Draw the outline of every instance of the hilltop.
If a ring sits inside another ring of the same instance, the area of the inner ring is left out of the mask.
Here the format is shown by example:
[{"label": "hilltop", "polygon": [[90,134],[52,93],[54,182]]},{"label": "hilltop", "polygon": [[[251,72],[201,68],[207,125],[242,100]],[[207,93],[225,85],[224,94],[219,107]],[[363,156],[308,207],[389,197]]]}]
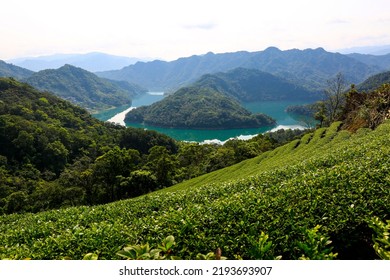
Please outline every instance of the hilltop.
[{"label": "hilltop", "polygon": [[0,61],[0,77],[13,77],[19,79],[27,78],[27,77],[31,76],[34,72],[23,68],[21,67],[16,66],[12,64],[7,63],[1,60]]},{"label": "hilltop", "polygon": [[106,109],[113,106],[120,106],[124,104],[131,104],[132,97],[147,92],[138,86],[127,83],[128,82],[110,81],[99,77],[81,68],[75,67],[71,65],[65,65],[57,69],[53,69],[43,70],[33,74],[24,81],[41,90],[45,90],[51,92],[64,99],[88,109],[93,110],[97,110]]},{"label": "hilltop", "polygon": [[246,110],[236,101],[217,91],[210,88],[202,88],[194,86],[192,87],[184,87],[160,101],[148,106],[143,106],[130,111],[126,115],[125,122],[129,122],[144,123],[150,125],[165,127],[200,129],[220,129],[243,128],[269,126],[273,126],[277,123],[273,119],[263,114],[253,114]]},{"label": "hilltop", "polygon": [[206,87],[211,88],[232,97],[242,102],[264,101],[277,100],[308,100],[319,99],[322,95],[308,90],[282,78],[256,69],[237,68],[227,72],[221,72],[213,74],[206,74],[199,78],[193,85],[197,87]]}]

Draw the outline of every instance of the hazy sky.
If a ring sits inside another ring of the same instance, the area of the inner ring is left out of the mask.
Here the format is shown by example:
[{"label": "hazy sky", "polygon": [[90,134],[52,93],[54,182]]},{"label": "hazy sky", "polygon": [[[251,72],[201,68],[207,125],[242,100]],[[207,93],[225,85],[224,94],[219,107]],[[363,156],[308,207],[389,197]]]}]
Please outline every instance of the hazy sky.
[{"label": "hazy sky", "polygon": [[24,56],[34,56],[58,53],[83,53],[97,51],[126,56],[159,58],[170,60],[194,54],[203,54],[211,51],[217,53],[243,50],[252,51],[259,51],[273,45],[281,49],[323,47],[328,50],[332,50],[358,46],[383,45],[390,45],[390,0],[384,0],[256,0],[75,0],[0,0],[0,59],[7,59]]}]

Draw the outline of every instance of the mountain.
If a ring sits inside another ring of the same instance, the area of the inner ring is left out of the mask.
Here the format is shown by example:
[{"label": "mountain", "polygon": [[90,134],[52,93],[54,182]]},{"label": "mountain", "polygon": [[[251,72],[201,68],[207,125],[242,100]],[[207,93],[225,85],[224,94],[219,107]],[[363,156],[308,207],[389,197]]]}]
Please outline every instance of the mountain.
[{"label": "mountain", "polygon": [[32,75],[34,72],[23,68],[21,67],[16,66],[12,64],[7,63],[1,60],[0,61],[0,77],[12,77],[17,79],[21,79],[26,78]]},{"label": "mountain", "polygon": [[127,57],[111,55],[103,53],[95,52],[84,54],[60,54],[45,56],[21,58],[9,60],[13,64],[29,69],[33,71],[39,71],[47,69],[56,69],[66,64],[69,64],[78,67],[82,68],[91,72],[106,71],[116,69],[120,69],[126,66],[136,63],[137,61],[141,61],[141,59],[131,57]]},{"label": "mountain", "polygon": [[137,62],[136,64],[128,66],[120,70],[95,73],[99,76],[115,80],[138,81],[136,83],[145,87],[152,91],[173,91],[196,80],[203,74],[219,72],[233,69],[242,66],[243,62],[247,60],[252,54],[248,52],[241,52],[221,54],[215,54],[210,52],[204,55],[194,55],[190,57],[184,58],[169,62],[158,60],[147,62]]},{"label": "mountain", "polygon": [[347,56],[359,61],[368,65],[374,66],[378,66],[383,70],[390,70],[390,51],[389,49],[389,53],[384,55],[377,55],[361,54],[357,53],[347,54]]},{"label": "mountain", "polygon": [[372,76],[367,79],[363,82],[361,84],[357,85],[357,90],[362,91],[371,91],[377,89],[380,85],[385,84],[390,84],[390,71],[388,71],[386,72],[380,73]]},{"label": "mountain", "polygon": [[262,101],[273,100],[307,100],[320,98],[319,95],[282,78],[256,69],[237,68],[225,73],[223,72],[212,74],[206,74],[193,84],[198,87],[207,87],[212,88],[236,99],[242,102]]},{"label": "mountain", "polygon": [[326,83],[326,81],[340,72],[352,83],[359,83],[369,76],[376,73],[380,72],[380,67],[376,66],[369,66],[361,62],[347,56],[336,53],[328,52],[321,48],[315,49],[297,50],[297,49],[282,51],[274,47],[270,47],[263,51],[255,52],[238,52],[217,54],[209,53],[202,55],[183,58],[170,62],[156,60],[151,62],[139,62],[133,65],[127,66],[120,70],[101,72],[96,73],[100,76],[116,80],[124,80],[138,84],[150,90],[165,91],[171,91],[195,81],[205,74],[220,72],[225,72],[240,67],[261,70],[285,78],[290,81],[297,83],[309,90],[322,91]]},{"label": "mountain", "polygon": [[384,45],[380,46],[370,46],[354,47],[343,49],[337,50],[337,52],[339,52],[343,54],[351,54],[356,53],[361,54],[378,55],[382,55],[389,54],[390,52],[390,45]]},{"label": "mountain", "polygon": [[126,82],[112,82],[106,79],[99,78],[98,76],[83,69],[69,65],[66,65],[58,69],[52,70],[43,70],[35,73],[25,80],[29,84],[41,90],[49,91],[63,98],[90,110],[99,110],[114,106],[118,106],[130,103],[133,96],[146,92],[139,87],[132,85]]},{"label": "mountain", "polygon": [[271,126],[275,125],[275,121],[263,114],[252,114],[241,106],[238,102],[217,91],[210,88],[201,88],[195,87],[184,87],[160,101],[148,106],[143,106],[130,111],[126,114],[125,122],[134,122],[163,127],[199,129],[220,129],[247,128],[267,126]]}]

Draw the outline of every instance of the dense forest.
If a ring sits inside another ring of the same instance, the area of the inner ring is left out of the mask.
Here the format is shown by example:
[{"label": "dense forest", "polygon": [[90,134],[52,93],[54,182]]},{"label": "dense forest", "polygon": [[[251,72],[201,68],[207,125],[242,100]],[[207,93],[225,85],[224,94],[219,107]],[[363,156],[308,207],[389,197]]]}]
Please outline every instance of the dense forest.
[{"label": "dense forest", "polygon": [[318,100],[323,96],[319,93],[310,91],[287,80],[277,76],[255,69],[237,68],[225,73],[205,74],[192,85],[199,87],[206,87],[211,88],[242,102],[267,101],[274,100],[278,101],[283,100]]},{"label": "dense forest", "polygon": [[79,106],[92,110],[100,110],[118,106],[125,104],[131,104],[132,98],[147,91],[147,90],[124,81],[111,81],[106,79],[100,78],[94,74],[80,68],[69,65],[65,65],[57,69],[53,69],[43,70],[33,74],[23,81],[39,89],[48,91]]},{"label": "dense forest", "polygon": [[216,90],[209,87],[200,87],[195,85],[190,87],[184,87],[160,101],[148,106],[139,107],[127,113],[125,120],[127,122],[144,123],[155,126],[181,128],[202,129],[219,129],[238,128],[271,127],[277,124],[272,118],[263,114],[253,114],[244,108],[234,99]]},{"label": "dense forest", "polygon": [[[254,157],[279,145],[272,137],[259,135],[250,141],[234,140],[228,141],[224,146],[178,142],[162,134],[141,129],[127,128],[96,120],[85,110],[45,92],[41,92],[28,85],[9,78],[0,78],[0,213],[9,213],[30,211],[34,212],[66,206],[99,204],[139,195],[234,164],[245,159]],[[298,132],[284,134],[289,139],[293,138]]]},{"label": "dense forest", "polygon": [[[390,191],[389,187],[390,147],[389,139],[390,127],[390,85],[386,84],[371,92],[357,92],[353,86],[347,94],[342,107],[334,114],[325,110],[321,115],[344,119],[319,128],[283,145],[261,153],[255,157],[224,168],[139,197],[96,206],[78,206],[33,214],[25,213],[0,216],[0,258],[17,259],[215,259],[299,259],[303,260],[348,259],[390,259],[388,234],[390,211]],[[1,101],[9,94],[16,100],[30,95],[34,101],[22,103],[20,110],[2,103],[1,137],[5,131],[18,128],[13,120],[36,122],[34,110],[45,97],[53,109],[67,108],[86,121],[78,124],[84,133],[90,130],[96,140],[105,139],[105,146],[99,146],[98,141],[88,148],[78,149],[82,156],[72,164],[71,158],[56,182],[43,179],[44,170],[41,166],[34,168],[36,158],[21,148],[17,158],[2,156],[1,193],[23,185],[24,189],[8,195],[2,202],[6,202],[3,210],[24,211],[17,202],[39,204],[39,193],[48,198],[60,198],[58,194],[75,193],[72,189],[77,187],[86,198],[103,198],[108,201],[123,191],[136,190],[130,187],[142,182],[143,186],[150,185],[151,177],[163,175],[175,158],[195,170],[204,157],[199,151],[213,147],[194,144],[167,141],[151,148],[145,156],[148,161],[142,169],[134,170],[140,160],[136,150],[115,145],[119,139],[121,145],[139,144],[131,135],[136,131],[106,125],[83,116],[85,111],[38,92],[25,85],[9,80],[1,80]],[[238,148],[265,147],[273,142],[260,134],[253,142],[232,141],[228,144]],[[48,149],[54,156],[64,154],[60,139]],[[219,163],[235,153],[222,146],[217,149],[224,156],[214,162]],[[33,140],[34,135],[19,132],[18,136]],[[61,125],[61,119],[47,122],[53,126]],[[15,137],[8,147],[21,144]],[[51,169],[54,177],[55,166],[50,165],[45,169]],[[185,157],[183,147],[193,157]],[[70,184],[60,185],[62,179]],[[106,129],[114,139],[105,134]]]}]

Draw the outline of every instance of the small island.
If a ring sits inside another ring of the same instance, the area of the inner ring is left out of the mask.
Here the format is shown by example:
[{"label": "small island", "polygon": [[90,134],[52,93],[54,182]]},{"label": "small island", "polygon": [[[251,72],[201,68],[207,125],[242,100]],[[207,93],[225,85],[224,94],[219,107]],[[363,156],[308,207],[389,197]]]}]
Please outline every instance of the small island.
[{"label": "small island", "polygon": [[241,106],[239,102],[225,95],[214,89],[202,87],[191,86],[181,88],[171,95],[160,101],[149,106],[143,106],[128,112],[125,118],[125,122],[130,123],[140,123],[162,127],[190,129],[223,129],[246,128],[253,128],[269,126],[274,126],[276,123],[274,119],[264,114],[253,114]]}]

